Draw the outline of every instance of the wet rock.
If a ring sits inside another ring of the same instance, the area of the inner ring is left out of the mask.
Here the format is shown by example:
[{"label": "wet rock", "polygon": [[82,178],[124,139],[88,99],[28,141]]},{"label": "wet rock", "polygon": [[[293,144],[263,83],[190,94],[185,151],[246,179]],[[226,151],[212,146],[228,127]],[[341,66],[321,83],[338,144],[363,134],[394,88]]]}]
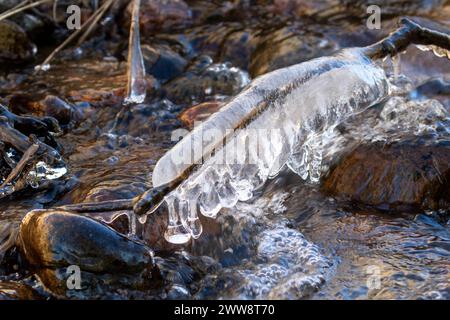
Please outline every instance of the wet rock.
[{"label": "wet rock", "polygon": [[434,145],[421,144],[417,142],[409,143],[401,142],[388,145],[377,143],[369,145],[361,145],[344,157],[323,182],[323,190],[329,193],[339,197],[382,209],[393,210],[428,208],[432,209],[445,208],[450,204],[450,195],[448,191],[450,187],[450,147],[445,141]]},{"label": "wet rock", "polygon": [[2,12],[10,9],[16,6],[22,2],[19,0],[4,0],[0,2],[0,12]]},{"label": "wet rock", "polygon": [[72,120],[76,121],[81,119],[81,114],[71,105],[65,101],[55,96],[49,95],[41,102],[45,116],[49,116],[54,118],[62,125],[68,125]]},{"label": "wet rock", "polygon": [[365,1],[339,0],[340,1],[328,0],[309,1],[297,0],[274,0],[270,2],[269,10],[277,14],[299,17],[312,16],[324,18],[334,18],[339,19],[343,15],[350,16],[354,19],[367,17],[367,7],[370,5],[377,5],[381,7],[383,16],[389,17],[393,16],[410,15],[425,15],[437,12],[445,5],[445,1],[440,0],[434,1],[411,1],[407,0],[391,1],[387,0]]},{"label": "wet rock", "polygon": [[329,6],[329,0],[323,0],[311,2],[300,1],[296,0],[274,0],[272,9],[274,13],[286,15],[292,15],[299,16],[312,15],[317,13],[325,9]]},{"label": "wet rock", "polygon": [[206,102],[195,105],[187,109],[181,113],[179,117],[181,121],[185,125],[190,129],[193,129],[195,122],[200,121],[204,121],[210,117],[214,113],[218,111],[223,106],[223,102],[214,101]]},{"label": "wet rock", "polygon": [[153,253],[146,245],[130,240],[104,224],[90,218],[65,212],[55,211],[36,210],[30,212],[23,220],[20,228],[18,240],[18,247],[33,271],[38,275],[44,286],[54,293],[61,296],[71,296],[66,282],[70,274],[69,267],[74,265],[79,267],[82,273],[82,290],[88,290],[99,285],[108,285],[115,284],[131,288],[143,289],[151,287],[155,284],[154,278],[157,274],[153,259]]},{"label": "wet rock", "polygon": [[44,299],[37,292],[27,285],[16,282],[0,282],[0,300],[33,300]]},{"label": "wet rock", "polygon": [[[160,31],[173,31],[174,28],[179,28],[191,24],[192,20],[192,12],[188,5],[183,0],[143,0],[141,2],[140,19],[141,33],[145,36],[154,34]],[[132,8],[132,3],[130,3],[125,14],[125,27],[128,29]]]},{"label": "wet rock", "polygon": [[182,73],[187,65],[187,61],[179,54],[173,51],[167,46],[160,46],[156,47],[147,45],[142,45],[142,51],[146,72],[154,77],[161,82],[165,82],[170,80],[182,74]]},{"label": "wet rock", "polygon": [[14,243],[17,235],[17,231],[16,227],[17,227],[14,223],[8,222],[0,221],[0,262],[2,261],[6,252],[14,246]]},{"label": "wet rock", "polygon": [[123,112],[123,114],[116,120],[116,133],[121,134],[127,134],[134,137],[141,137],[152,134],[155,130],[168,130],[173,129],[174,126],[178,125],[178,121],[175,114],[179,111],[180,107],[170,101],[170,100],[164,99],[151,104],[138,104]]},{"label": "wet rock", "polygon": [[243,29],[242,24],[237,22],[229,22],[227,21],[219,24],[204,25],[190,29],[187,36],[192,44],[196,51],[201,52],[212,57],[217,61],[231,62],[235,66],[245,70],[248,70],[252,54],[256,47],[258,40],[257,34],[259,30],[250,28]]},{"label": "wet rock", "polygon": [[427,96],[442,95],[450,95],[450,81],[446,81],[443,79],[432,79],[421,85],[416,88],[418,94]]},{"label": "wet rock", "polygon": [[24,62],[30,60],[36,54],[37,50],[36,46],[30,41],[27,35],[23,29],[16,24],[10,21],[4,20],[0,22],[0,61],[8,61],[16,63]]},{"label": "wet rock", "polygon": [[41,33],[47,26],[43,20],[35,15],[29,14],[24,14],[20,16],[20,20],[16,22],[29,34],[34,38],[33,35],[37,33]]},{"label": "wet rock", "polygon": [[45,114],[42,110],[42,106],[34,101],[34,97],[30,94],[20,92],[11,94],[8,98],[8,102],[6,104],[10,110],[12,112],[16,114],[21,115],[32,114],[36,116],[41,116]]},{"label": "wet rock", "polygon": [[248,70],[252,55],[256,47],[256,38],[253,30],[236,30],[233,32],[229,33],[225,39],[225,41],[221,47],[220,55],[218,59],[220,61],[229,61],[234,65],[245,70]]},{"label": "wet rock", "polygon": [[410,96],[415,97],[432,97],[438,100],[450,111],[450,81],[446,81],[445,79],[439,78],[434,78],[418,86],[415,90],[410,93]]},{"label": "wet rock", "polygon": [[166,93],[168,98],[176,103],[184,103],[188,102],[192,103],[204,101],[209,97],[235,96],[244,87],[250,82],[249,75],[244,71],[232,66],[230,63],[221,63],[213,64],[211,58],[204,56],[198,59],[183,76],[177,78],[162,87]]},{"label": "wet rock", "polygon": [[252,56],[249,68],[250,74],[254,77],[278,69],[306,61],[319,56],[328,55],[338,49],[338,45],[324,34],[314,34],[302,32],[302,26],[287,26],[269,33],[263,37],[261,37],[255,50],[252,54]]},{"label": "wet rock", "polygon": [[[49,38],[49,34],[52,34],[55,30],[56,25],[54,20],[49,16],[44,14],[40,14],[36,11],[33,13],[26,13],[18,14],[9,18],[10,20],[14,22],[22,28],[27,34],[33,43],[37,44],[38,46],[43,45],[48,45],[51,41]],[[65,19],[63,22],[65,23]]]}]

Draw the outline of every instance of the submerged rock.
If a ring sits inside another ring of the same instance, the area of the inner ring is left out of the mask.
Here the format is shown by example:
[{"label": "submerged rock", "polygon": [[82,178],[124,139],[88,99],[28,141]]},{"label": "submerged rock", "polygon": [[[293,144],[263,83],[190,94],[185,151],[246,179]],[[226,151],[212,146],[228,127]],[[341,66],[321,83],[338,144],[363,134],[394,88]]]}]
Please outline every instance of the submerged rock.
[{"label": "submerged rock", "polygon": [[33,210],[23,220],[19,231],[18,244],[20,251],[29,265],[31,270],[35,272],[45,287],[58,296],[76,296],[79,292],[68,289],[67,282],[71,274],[71,266],[77,266],[81,273],[81,291],[100,290],[98,286],[114,284],[129,288],[144,289],[154,286],[157,273],[153,258],[153,251],[144,244],[133,241],[118,233],[106,225],[90,218],[66,212],[56,211]]},{"label": "submerged rock", "polygon": [[303,62],[319,56],[328,55],[340,48],[336,43],[325,34],[321,34],[317,35],[307,34],[302,30],[302,26],[292,26],[284,27],[274,31],[259,39],[258,44],[251,56],[251,60],[249,66],[249,71],[253,78],[277,69]]},{"label": "submerged rock", "polygon": [[[141,3],[140,17],[139,17],[141,28],[141,32],[144,36],[151,35],[159,31],[173,30],[175,28],[179,28],[191,24],[192,20],[192,12],[188,5],[183,0],[143,0]],[[132,8],[132,3],[131,1],[125,13],[125,20],[129,26],[129,24]],[[127,26],[124,27],[128,29]]]},{"label": "submerged rock", "polygon": [[216,97],[233,96],[240,92],[251,80],[247,72],[233,66],[229,63],[219,63],[213,64],[211,58],[207,56],[202,56],[197,59],[184,75],[176,78],[164,85],[163,88],[168,98],[175,103],[193,103],[207,100],[210,97]]},{"label": "submerged rock", "polygon": [[29,60],[36,54],[37,50],[36,46],[30,41],[26,33],[21,27],[14,23],[10,21],[5,20],[0,22],[0,61],[11,61],[16,63],[20,63]]},{"label": "submerged rock", "polygon": [[446,142],[431,146],[421,144],[417,143],[394,143],[387,145],[380,143],[369,145],[365,144],[358,147],[343,158],[324,181],[323,189],[328,193],[382,209],[399,209],[422,208],[431,209],[446,208],[450,203],[450,195],[448,191],[450,187],[450,148]]},{"label": "submerged rock", "polygon": [[223,105],[223,103],[216,101],[212,101],[210,102],[206,102],[195,105],[187,109],[181,113],[179,117],[182,123],[188,127],[189,129],[193,129],[195,122],[200,121],[204,121],[210,117],[214,113],[218,111]]},{"label": "submerged rock", "polygon": [[81,119],[81,115],[76,108],[71,105],[65,101],[55,96],[49,95],[41,102],[45,115],[53,117],[58,120],[59,124],[64,125],[69,124],[72,120],[76,121]]},{"label": "submerged rock", "polygon": [[162,45],[158,46],[143,45],[142,50],[146,72],[154,77],[158,80],[162,82],[166,82],[176,77],[181,75],[187,65],[187,61],[178,53],[170,49],[170,47]]},{"label": "submerged rock", "polygon": [[0,282],[0,300],[37,300],[42,298],[37,292],[27,285],[15,282]]}]

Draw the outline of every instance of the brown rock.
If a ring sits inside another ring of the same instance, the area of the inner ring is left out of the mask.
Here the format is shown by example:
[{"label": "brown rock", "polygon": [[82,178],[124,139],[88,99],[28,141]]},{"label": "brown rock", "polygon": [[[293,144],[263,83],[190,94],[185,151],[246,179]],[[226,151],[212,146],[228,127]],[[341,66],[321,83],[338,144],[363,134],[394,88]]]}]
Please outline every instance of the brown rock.
[{"label": "brown rock", "polygon": [[212,101],[210,102],[206,102],[195,105],[187,109],[181,113],[179,117],[183,124],[185,124],[189,129],[193,129],[195,121],[204,121],[210,117],[214,113],[218,111],[223,105],[223,103],[216,101]]},{"label": "brown rock", "polygon": [[145,269],[153,267],[151,249],[142,244],[132,241],[105,225],[90,218],[70,213],[57,211],[35,210],[27,214],[21,223],[19,234],[19,248],[31,265],[46,267],[62,267],[76,264],[86,271],[97,272],[119,272],[128,273],[139,272]]},{"label": "brown rock", "polygon": [[324,181],[323,190],[328,193],[365,204],[383,209],[422,208],[429,208],[434,209],[447,207],[450,203],[450,147],[444,144],[431,146],[418,144],[396,143],[385,146],[381,143],[369,145],[361,145],[344,157]]},{"label": "brown rock", "polygon": [[72,120],[80,120],[81,116],[74,107],[65,101],[55,96],[49,95],[41,102],[45,115],[53,117],[58,120],[59,124],[63,125],[67,125]]},{"label": "brown rock", "polygon": [[0,282],[0,300],[31,300],[44,299],[37,292],[27,285],[15,282]]},{"label": "brown rock", "polygon": [[113,284],[125,287],[139,289],[149,288],[155,285],[154,279],[158,274],[158,270],[154,264],[152,250],[144,244],[133,241],[104,224],[88,217],[60,211],[42,210],[33,210],[23,220],[19,230],[18,245],[20,252],[46,288],[58,296],[66,297],[74,294],[67,286],[67,280],[70,275],[67,271],[67,267],[75,265],[79,267],[83,281],[81,290],[96,290],[97,286],[101,286]]},{"label": "brown rock", "polygon": [[[183,0],[144,0],[141,2],[140,15],[140,30],[143,35],[151,35],[158,31],[167,31],[179,27],[189,25],[192,21],[192,13],[190,8]],[[125,20],[129,24],[133,2],[130,2],[125,15]],[[124,26],[128,29],[128,25]]]},{"label": "brown rock", "polygon": [[37,50],[35,45],[29,40],[27,35],[23,29],[16,24],[10,21],[5,20],[0,22],[0,61],[12,61],[18,63],[26,61],[30,59],[35,55]]},{"label": "brown rock", "polygon": [[303,34],[301,25],[294,25],[281,28],[269,33],[265,36],[260,38],[255,50],[252,54],[249,69],[250,74],[253,78],[277,69],[303,62],[319,56],[328,55],[340,48],[339,45],[325,35]]}]

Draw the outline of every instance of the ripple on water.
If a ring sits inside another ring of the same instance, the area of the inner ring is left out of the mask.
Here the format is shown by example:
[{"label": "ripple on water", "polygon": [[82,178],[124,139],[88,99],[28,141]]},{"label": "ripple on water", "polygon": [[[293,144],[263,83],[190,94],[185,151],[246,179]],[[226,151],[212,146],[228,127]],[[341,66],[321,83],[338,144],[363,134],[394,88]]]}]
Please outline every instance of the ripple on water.
[{"label": "ripple on water", "polygon": [[[221,213],[222,217],[233,217],[237,226],[233,228],[249,235],[247,245],[252,253],[229,266],[221,269],[218,274],[204,279],[202,289],[198,292],[198,297],[203,297],[204,291],[210,287],[212,282],[218,287],[224,286],[223,290],[216,292],[217,298],[240,299],[295,299],[304,298],[317,291],[331,274],[333,267],[333,262],[321,252],[321,248],[305,238],[302,233],[289,227],[289,222],[283,214],[287,210],[283,203],[289,194],[278,192],[270,196],[257,199],[254,203],[240,203],[234,208]],[[227,236],[233,237],[233,234],[223,233],[222,245],[227,246]],[[233,247],[226,249],[233,254]],[[230,223],[230,219],[226,220]]]}]

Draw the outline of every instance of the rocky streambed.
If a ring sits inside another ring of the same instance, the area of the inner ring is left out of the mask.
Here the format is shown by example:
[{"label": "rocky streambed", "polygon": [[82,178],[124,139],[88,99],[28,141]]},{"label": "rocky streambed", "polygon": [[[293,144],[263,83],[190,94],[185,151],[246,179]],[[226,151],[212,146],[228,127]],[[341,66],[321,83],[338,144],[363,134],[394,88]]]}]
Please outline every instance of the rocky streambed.
[{"label": "rocky streambed", "polygon": [[[266,72],[328,54],[342,47],[368,45],[394,29],[398,16],[415,15],[448,28],[449,6],[445,1],[381,4],[385,11],[381,30],[370,30],[365,27],[366,2],[323,1],[312,4],[301,1],[240,1],[217,4],[206,1],[142,1],[141,21],[142,49],[147,76],[147,98],[145,103],[123,107],[126,83],[126,49],[130,10],[125,2],[118,1],[119,11],[111,11],[93,35],[80,46],[62,51],[47,72],[34,73],[34,68],[67,32],[52,21],[47,6],[0,23],[0,50],[2,64],[0,126],[15,129],[1,131],[0,142],[0,299],[261,299],[449,299],[450,201],[450,63],[445,59],[411,46],[399,59],[380,62],[390,76],[393,92],[388,100],[352,117],[318,137],[309,137],[309,147],[320,152],[320,183],[311,183],[285,170],[250,200],[221,211],[216,219],[202,217],[203,236],[184,245],[169,244],[163,237],[168,218],[163,206],[141,223],[130,210],[74,214],[57,208],[67,204],[131,199],[150,189],[152,172],[157,160],[174,144],[173,131],[192,128],[196,120],[205,120],[257,76]],[[13,180],[4,183],[32,145],[38,146]],[[28,142],[20,151],[9,133],[21,133]],[[40,150],[47,145],[61,157],[50,162]]]}]

